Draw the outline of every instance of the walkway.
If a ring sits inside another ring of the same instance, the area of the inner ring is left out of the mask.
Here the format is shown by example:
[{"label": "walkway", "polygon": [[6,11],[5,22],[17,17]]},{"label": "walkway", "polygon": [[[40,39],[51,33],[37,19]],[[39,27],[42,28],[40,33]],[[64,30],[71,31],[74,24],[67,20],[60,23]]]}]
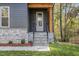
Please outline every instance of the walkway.
[{"label": "walkway", "polygon": [[15,47],[11,46],[0,46],[0,51],[50,51],[49,47],[47,46],[33,46],[31,47],[29,46],[30,47],[22,46]]}]

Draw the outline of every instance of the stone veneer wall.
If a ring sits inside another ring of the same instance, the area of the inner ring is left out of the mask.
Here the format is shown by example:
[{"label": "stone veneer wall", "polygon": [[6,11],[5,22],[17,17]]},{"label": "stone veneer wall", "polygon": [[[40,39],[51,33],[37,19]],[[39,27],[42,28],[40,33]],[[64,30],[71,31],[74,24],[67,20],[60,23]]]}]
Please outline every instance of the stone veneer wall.
[{"label": "stone veneer wall", "polygon": [[[33,32],[29,32],[29,34],[26,29],[0,29],[0,43],[9,43],[7,42],[12,41],[14,43],[21,43],[21,40],[24,39],[25,39],[26,42],[31,41],[33,41]],[[48,33],[48,42],[53,42],[54,41],[53,37],[53,33]],[[44,33],[40,33],[40,37],[41,35],[42,34]],[[38,34],[38,36],[39,36],[39,35]]]},{"label": "stone veneer wall", "polygon": [[28,42],[28,35],[26,29],[0,29],[0,43],[8,43],[9,41],[13,41],[13,43],[21,43],[21,40],[24,39],[25,39],[26,42]]},{"label": "stone veneer wall", "polygon": [[[47,40],[48,40],[48,42],[50,43],[50,42],[54,42],[54,35],[53,35],[53,32],[51,33],[50,32],[48,33],[48,39]],[[33,41],[33,32],[30,32],[28,33],[28,38],[29,40],[28,41]],[[42,33],[40,32],[40,34],[39,35],[37,34],[37,36],[41,36],[46,33]],[[38,33],[38,32],[37,32]]]},{"label": "stone veneer wall", "polygon": [[53,31],[52,33],[48,33],[48,42],[54,42],[54,36]]}]

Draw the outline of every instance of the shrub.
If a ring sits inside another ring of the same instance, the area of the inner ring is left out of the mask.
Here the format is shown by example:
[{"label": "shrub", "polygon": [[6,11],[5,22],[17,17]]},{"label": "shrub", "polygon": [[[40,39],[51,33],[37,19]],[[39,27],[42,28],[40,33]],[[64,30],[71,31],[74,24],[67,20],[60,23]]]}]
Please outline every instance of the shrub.
[{"label": "shrub", "polygon": [[9,40],[8,44],[12,44],[14,42],[10,41]]},{"label": "shrub", "polygon": [[32,43],[32,41],[28,41],[28,43]]},{"label": "shrub", "polygon": [[21,44],[24,44],[25,43],[25,39],[22,39],[21,42]]}]

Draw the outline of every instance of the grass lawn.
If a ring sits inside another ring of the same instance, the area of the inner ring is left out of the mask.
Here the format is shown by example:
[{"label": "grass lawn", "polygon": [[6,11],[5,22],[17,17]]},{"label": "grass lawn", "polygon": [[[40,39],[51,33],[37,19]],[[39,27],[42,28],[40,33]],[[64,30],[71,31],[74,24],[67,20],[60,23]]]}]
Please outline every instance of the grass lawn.
[{"label": "grass lawn", "polygon": [[51,51],[42,52],[44,51],[40,52],[36,51],[0,51],[0,55],[3,56],[27,56],[25,55],[30,56],[79,56],[79,46],[78,45],[74,45],[62,43],[54,43],[50,44],[50,47]]}]

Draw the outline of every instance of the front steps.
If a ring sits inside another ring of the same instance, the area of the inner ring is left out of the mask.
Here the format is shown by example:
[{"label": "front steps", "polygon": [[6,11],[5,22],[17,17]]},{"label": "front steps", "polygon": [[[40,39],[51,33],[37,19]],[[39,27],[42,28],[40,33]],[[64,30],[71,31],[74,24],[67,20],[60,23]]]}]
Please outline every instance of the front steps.
[{"label": "front steps", "polygon": [[33,46],[48,46],[47,36],[47,32],[34,32],[34,35]]}]

